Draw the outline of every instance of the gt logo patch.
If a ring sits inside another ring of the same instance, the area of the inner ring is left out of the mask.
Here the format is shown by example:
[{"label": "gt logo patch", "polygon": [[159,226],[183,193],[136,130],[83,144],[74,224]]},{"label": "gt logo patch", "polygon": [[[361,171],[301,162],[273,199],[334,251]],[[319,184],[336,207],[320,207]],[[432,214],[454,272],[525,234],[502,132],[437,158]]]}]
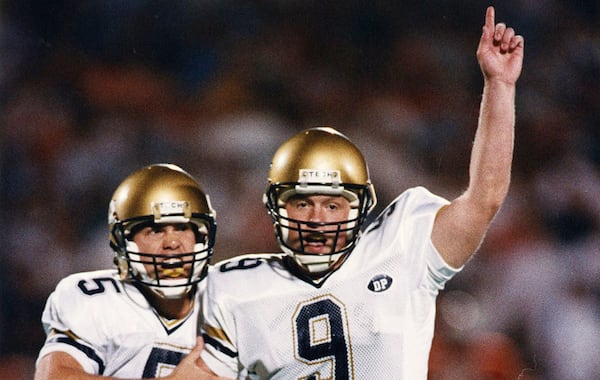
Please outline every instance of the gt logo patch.
[{"label": "gt logo patch", "polygon": [[379,275],[374,276],[370,281],[368,285],[368,289],[374,292],[382,292],[390,288],[393,281],[391,277],[387,275],[383,274],[379,274]]}]

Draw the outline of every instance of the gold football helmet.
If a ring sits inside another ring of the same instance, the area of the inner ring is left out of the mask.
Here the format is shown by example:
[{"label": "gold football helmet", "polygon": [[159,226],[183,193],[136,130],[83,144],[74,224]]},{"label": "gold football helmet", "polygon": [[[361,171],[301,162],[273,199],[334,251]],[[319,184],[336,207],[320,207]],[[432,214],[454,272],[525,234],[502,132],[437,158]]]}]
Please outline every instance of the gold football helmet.
[{"label": "gold football helmet", "polygon": [[[179,167],[171,164],[158,164],[145,167],[129,175],[116,189],[110,201],[108,219],[110,234],[110,244],[115,252],[115,261],[123,279],[129,279],[146,286],[160,296],[167,298],[178,298],[188,293],[194,285],[204,278],[208,269],[207,265],[213,253],[216,232],[215,213],[210,204],[209,198],[193,177]],[[193,252],[166,255],[140,252],[133,240],[134,233],[141,227],[160,223],[192,223],[196,237],[196,242]],[[165,278],[160,273],[176,271],[185,274],[185,278]]]},{"label": "gold football helmet", "polygon": [[[360,229],[368,214],[376,205],[376,194],[370,180],[366,162],[361,152],[347,137],[330,127],[316,127],[303,131],[284,142],[276,152],[272,160],[264,202],[273,221],[277,238],[281,248],[293,258],[299,269],[313,281],[320,281],[339,266],[353,249],[360,234]],[[351,209],[348,219],[332,223],[316,223],[288,218],[284,203],[292,196],[298,194],[309,195],[313,194],[340,195],[348,199]],[[319,230],[318,233],[335,238],[333,247],[329,253],[324,255],[305,252],[302,235],[315,234],[315,224]],[[291,229],[301,236],[299,249],[291,246],[287,241]],[[346,234],[346,244],[341,248],[336,248],[338,239],[341,234]]]}]

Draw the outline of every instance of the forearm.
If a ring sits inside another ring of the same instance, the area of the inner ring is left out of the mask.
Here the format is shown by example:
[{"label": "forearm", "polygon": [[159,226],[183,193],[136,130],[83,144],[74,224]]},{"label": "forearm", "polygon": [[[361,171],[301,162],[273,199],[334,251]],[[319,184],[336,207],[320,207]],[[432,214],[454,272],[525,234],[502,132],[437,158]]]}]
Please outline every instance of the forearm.
[{"label": "forearm", "polygon": [[514,108],[515,86],[497,81],[486,81],[483,92],[479,120],[471,155],[469,184],[467,190],[450,204],[438,213],[431,237],[434,244],[447,263],[457,268],[463,265],[478,248],[490,223],[499,209],[508,191],[510,180],[512,156],[513,152],[515,113]]},{"label": "forearm", "polygon": [[514,143],[515,107],[515,84],[492,79],[486,79],[483,91],[478,126],[471,155],[469,185],[468,190],[469,196],[483,207],[489,209],[493,215],[500,206],[508,191],[510,180]]},{"label": "forearm", "polygon": [[111,378],[86,373],[79,363],[70,355],[64,352],[59,351],[55,351],[43,357],[39,362],[36,370],[34,380],[60,380],[64,379],[81,380],[110,380]]},{"label": "forearm", "polygon": [[43,357],[39,362],[35,372],[34,380],[62,380],[66,379],[73,380],[126,380],[119,378],[90,374],[86,373],[80,364],[70,355],[64,352],[59,351],[55,351]]}]

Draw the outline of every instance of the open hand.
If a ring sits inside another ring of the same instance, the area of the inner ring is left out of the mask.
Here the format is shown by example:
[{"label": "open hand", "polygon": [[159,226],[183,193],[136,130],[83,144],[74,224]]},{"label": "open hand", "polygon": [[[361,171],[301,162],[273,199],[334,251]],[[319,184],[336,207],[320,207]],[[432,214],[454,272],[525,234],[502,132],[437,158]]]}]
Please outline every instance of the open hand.
[{"label": "open hand", "polygon": [[204,344],[204,343],[201,337],[197,337],[197,344],[188,355],[185,356],[175,369],[172,374],[168,376],[169,380],[231,380],[226,378],[220,377],[216,375],[208,368],[200,357]]}]

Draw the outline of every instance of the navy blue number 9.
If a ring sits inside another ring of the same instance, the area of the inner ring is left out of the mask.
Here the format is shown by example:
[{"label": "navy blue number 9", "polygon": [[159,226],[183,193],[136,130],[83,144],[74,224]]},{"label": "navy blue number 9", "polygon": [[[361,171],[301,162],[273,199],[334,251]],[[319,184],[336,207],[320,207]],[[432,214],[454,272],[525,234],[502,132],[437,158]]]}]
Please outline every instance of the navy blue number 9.
[{"label": "navy blue number 9", "polygon": [[[353,375],[352,366],[352,360],[349,349],[349,339],[345,325],[345,310],[331,298],[325,298],[302,305],[297,311],[294,318],[297,355],[304,362],[315,365],[333,361],[331,368],[332,372],[330,379],[351,379]],[[320,374],[315,373],[306,379],[310,380],[326,377],[326,374]]]}]

